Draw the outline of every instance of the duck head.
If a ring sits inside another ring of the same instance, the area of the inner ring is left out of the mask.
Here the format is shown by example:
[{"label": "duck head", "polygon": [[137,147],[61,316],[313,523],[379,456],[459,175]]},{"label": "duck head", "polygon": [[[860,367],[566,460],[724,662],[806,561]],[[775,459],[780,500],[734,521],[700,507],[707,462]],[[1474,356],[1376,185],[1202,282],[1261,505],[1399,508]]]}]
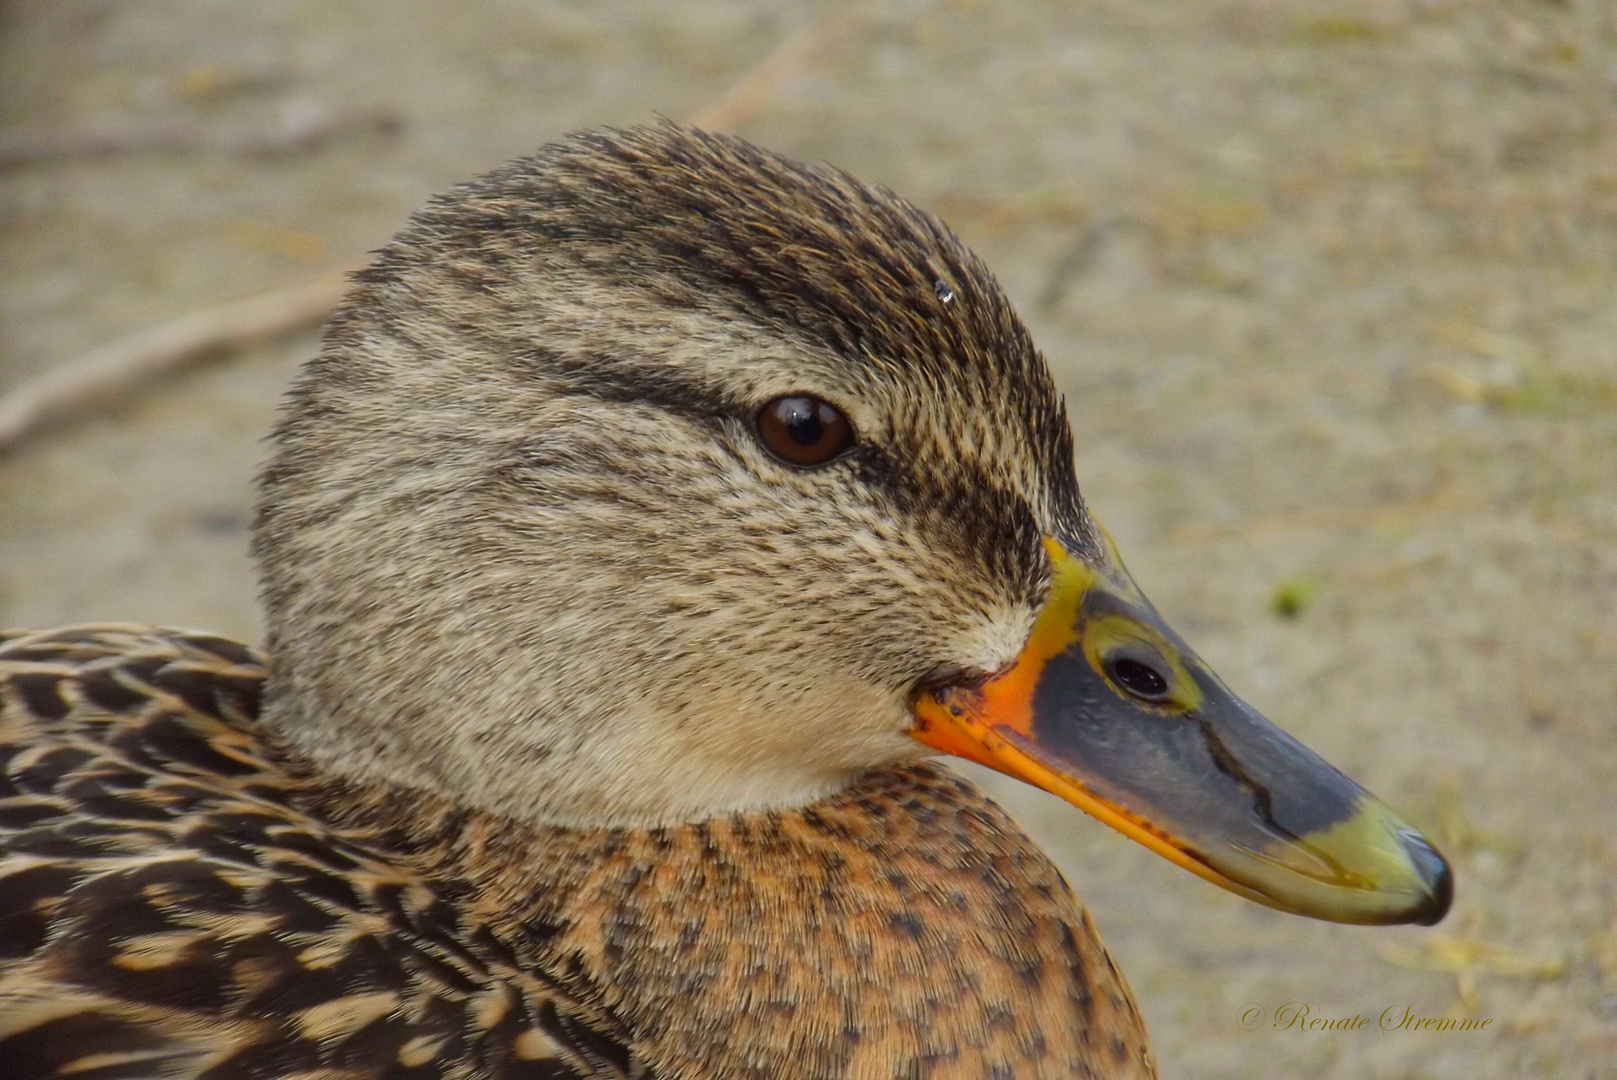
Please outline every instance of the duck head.
[{"label": "duck head", "polygon": [[514,818],[566,825],[652,825],[809,803],[867,771],[943,752],[969,758],[1051,791],[1212,882],[1285,910],[1348,922],[1436,921],[1449,904],[1449,871],[1433,847],[1399,817],[1238,699],[1158,616],[1079,497],[1066,412],[1043,360],[988,270],[934,217],[836,171],[802,167],[739,141],[671,126],[575,136],[432,200],[361,275],[289,396],[263,480],[255,531],[273,667],[265,719],[331,771],[427,791]]}]

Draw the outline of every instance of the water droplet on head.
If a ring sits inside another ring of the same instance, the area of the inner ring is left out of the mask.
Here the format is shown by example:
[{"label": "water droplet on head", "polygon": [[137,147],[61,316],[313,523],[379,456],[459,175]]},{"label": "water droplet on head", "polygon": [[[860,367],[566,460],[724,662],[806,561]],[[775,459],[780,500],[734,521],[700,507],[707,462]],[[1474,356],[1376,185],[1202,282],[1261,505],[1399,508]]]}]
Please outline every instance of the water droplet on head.
[{"label": "water droplet on head", "polygon": [[944,281],[940,279],[934,282],[934,290],[939,299],[945,304],[951,303],[955,299],[955,294],[949,285]]}]

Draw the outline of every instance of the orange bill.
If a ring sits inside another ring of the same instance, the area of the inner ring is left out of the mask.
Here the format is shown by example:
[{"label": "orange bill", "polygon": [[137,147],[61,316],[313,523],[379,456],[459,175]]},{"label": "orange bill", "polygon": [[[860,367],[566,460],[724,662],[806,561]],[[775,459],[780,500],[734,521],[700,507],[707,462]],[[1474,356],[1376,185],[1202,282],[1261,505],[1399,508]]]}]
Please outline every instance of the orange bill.
[{"label": "orange bill", "polygon": [[1234,695],[1167,625],[1127,574],[1113,548],[1098,568],[1071,556],[1057,541],[1045,539],[1053,566],[1053,586],[1024,647],[1012,666],[982,683],[924,692],[915,703],[916,739],[942,752],[967,758],[1054,793],[1171,861],[1226,889],[1275,908],[1336,922],[1434,924],[1447,912],[1452,894],[1452,873],[1433,845],[1398,815]]}]

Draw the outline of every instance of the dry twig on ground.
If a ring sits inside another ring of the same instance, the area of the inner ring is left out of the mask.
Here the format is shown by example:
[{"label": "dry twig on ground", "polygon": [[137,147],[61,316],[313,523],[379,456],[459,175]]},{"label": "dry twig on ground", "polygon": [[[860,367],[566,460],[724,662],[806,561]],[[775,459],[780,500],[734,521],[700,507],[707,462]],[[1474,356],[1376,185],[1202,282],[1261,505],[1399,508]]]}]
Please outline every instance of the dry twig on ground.
[{"label": "dry twig on ground", "polygon": [[135,333],[102,346],[72,362],[61,365],[0,398],[0,451],[10,449],[51,421],[109,399],[148,380],[234,348],[320,324],[346,292],[346,277],[343,271],[329,271],[302,284],[201,311]]},{"label": "dry twig on ground", "polygon": [[183,118],[143,118],[58,131],[0,131],[0,170],[64,159],[101,157],[141,152],[208,151],[249,155],[278,156],[315,150],[339,138],[394,134],[402,124],[399,115],[385,111],[342,113],[305,101],[287,106],[273,125],[249,127],[218,127]]},{"label": "dry twig on ground", "polygon": [[851,5],[792,35],[715,100],[690,116],[689,122],[697,127],[720,131],[732,131],[763,111],[775,91],[794,75],[802,72],[842,40],[856,26],[857,9]]}]

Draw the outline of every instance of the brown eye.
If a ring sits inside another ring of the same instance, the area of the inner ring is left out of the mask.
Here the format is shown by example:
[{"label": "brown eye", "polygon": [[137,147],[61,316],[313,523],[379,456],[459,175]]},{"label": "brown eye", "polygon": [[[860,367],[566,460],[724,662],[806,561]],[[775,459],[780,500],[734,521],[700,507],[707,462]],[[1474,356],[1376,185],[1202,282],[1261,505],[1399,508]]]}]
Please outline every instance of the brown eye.
[{"label": "brown eye", "polygon": [[770,453],[785,462],[800,466],[814,466],[827,463],[847,449],[853,442],[852,426],[842,412],[823,400],[805,395],[779,397],[766,404],[759,414],[757,424],[760,438]]}]

